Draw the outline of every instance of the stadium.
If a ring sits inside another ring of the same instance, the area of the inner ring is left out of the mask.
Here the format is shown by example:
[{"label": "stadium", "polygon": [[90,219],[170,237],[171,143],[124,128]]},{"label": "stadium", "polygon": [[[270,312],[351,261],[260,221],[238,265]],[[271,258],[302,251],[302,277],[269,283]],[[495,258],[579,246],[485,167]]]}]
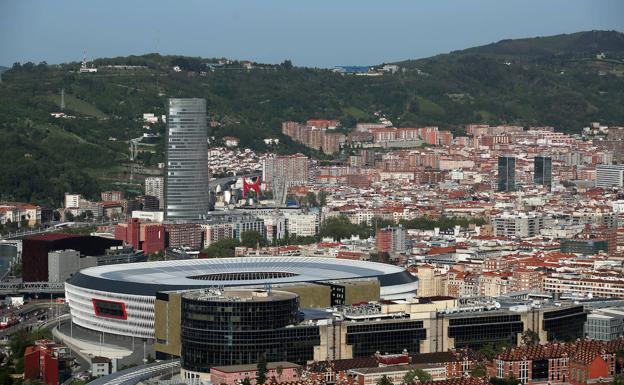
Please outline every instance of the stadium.
[{"label": "stadium", "polygon": [[416,296],[418,280],[403,268],[392,265],[354,260],[310,257],[244,257],[238,258],[165,261],[102,266],[84,269],[68,280],[65,285],[66,297],[74,323],[85,328],[111,334],[144,338],[154,338],[156,292],[220,287],[264,287],[268,285],[286,285],[291,284],[345,282],[374,278],[379,282],[379,296],[383,299],[404,299]]}]

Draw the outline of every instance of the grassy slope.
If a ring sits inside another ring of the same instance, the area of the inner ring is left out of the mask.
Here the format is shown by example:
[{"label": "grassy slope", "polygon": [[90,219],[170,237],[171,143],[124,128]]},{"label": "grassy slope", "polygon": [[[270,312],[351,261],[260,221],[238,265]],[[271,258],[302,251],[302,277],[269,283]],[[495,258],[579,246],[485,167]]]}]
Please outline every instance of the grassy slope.
[{"label": "grassy slope", "polygon": [[[397,124],[403,126],[432,125],[454,129],[462,124],[474,122],[554,125],[557,129],[574,132],[592,120],[616,125],[624,123],[624,78],[612,75],[623,67],[624,49],[622,34],[610,32],[589,32],[534,39],[509,40],[430,58],[399,63],[406,69],[398,74],[375,77],[344,76],[323,70],[274,68],[254,71],[226,70],[210,72],[203,76],[171,72],[171,64],[178,60],[204,62],[196,58],[165,57],[152,55],[97,60],[99,65],[124,63],[149,66],[146,70],[131,71],[109,71],[102,69],[96,74],[72,74],[78,64],[4,72],[0,92],[0,196],[35,200],[52,193],[59,200],[62,192],[81,187],[84,183],[81,178],[74,180],[72,175],[82,172],[106,183],[126,179],[124,163],[128,156],[127,140],[142,135],[142,124],[138,119],[143,112],[165,113],[164,106],[168,97],[206,97],[211,116],[224,124],[211,132],[216,136],[234,135],[241,138],[241,145],[266,151],[261,138],[278,136],[282,139],[278,152],[310,151],[280,135],[280,123],[285,120],[304,120],[310,118],[339,118],[348,126],[374,119],[373,112],[381,111]],[[59,109],[60,89],[65,89],[66,108],[78,119],[51,119],[48,114]],[[25,198],[31,186],[20,186],[20,176],[27,172],[39,177],[37,192]],[[60,177],[54,192],[48,192],[43,184]],[[595,60],[595,52],[607,52],[608,60]],[[11,169],[25,167],[16,176]],[[45,175],[50,167],[57,176]],[[600,77],[597,71],[603,71],[608,74]],[[163,134],[163,126],[154,129]],[[24,154],[33,155],[25,161]]]}]

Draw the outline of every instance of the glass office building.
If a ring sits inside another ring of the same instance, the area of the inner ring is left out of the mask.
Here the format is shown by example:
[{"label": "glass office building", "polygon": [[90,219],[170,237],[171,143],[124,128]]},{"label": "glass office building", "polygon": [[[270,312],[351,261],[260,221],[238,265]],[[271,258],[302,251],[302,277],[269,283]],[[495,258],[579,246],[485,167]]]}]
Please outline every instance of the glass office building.
[{"label": "glass office building", "polygon": [[206,111],[206,101],[202,99],[169,99],[167,122],[167,137],[165,193],[165,216],[167,220],[174,222],[181,222],[200,219],[206,215],[209,209],[209,194],[208,145],[208,137]]},{"label": "glass office building", "polygon": [[567,342],[571,342],[584,336],[584,328],[587,317],[583,306],[576,306],[559,310],[545,311],[543,317],[543,328],[547,333],[548,341]]},{"label": "glass office building", "polygon": [[538,185],[552,186],[552,158],[547,156],[536,156],[534,159],[534,183]]},{"label": "glass office building", "polygon": [[283,291],[258,291],[242,289],[211,293],[204,291],[193,291],[182,295],[181,312],[181,360],[183,369],[192,372],[206,373],[214,366],[249,364],[257,363],[260,354],[266,354],[267,362],[285,361],[303,364],[314,358],[314,347],[320,344],[319,326],[295,326],[300,323],[299,298],[296,294]]},{"label": "glass office building", "polygon": [[515,157],[509,156],[500,156],[498,159],[498,191],[503,192],[516,191],[515,178]]},{"label": "glass office building", "polygon": [[353,357],[369,357],[374,356],[376,352],[401,353],[404,349],[411,353],[420,353],[420,342],[428,336],[422,320],[393,320],[391,321],[382,321],[351,324],[347,326],[347,344],[352,346],[353,352]]},{"label": "glass office building", "polygon": [[477,350],[487,344],[502,344],[510,346],[516,345],[518,333],[522,333],[524,329],[524,325],[519,314],[511,314],[508,312],[485,312],[481,314],[468,314],[461,316],[450,316],[448,323],[448,336],[454,339],[454,346],[457,348],[469,348]]}]

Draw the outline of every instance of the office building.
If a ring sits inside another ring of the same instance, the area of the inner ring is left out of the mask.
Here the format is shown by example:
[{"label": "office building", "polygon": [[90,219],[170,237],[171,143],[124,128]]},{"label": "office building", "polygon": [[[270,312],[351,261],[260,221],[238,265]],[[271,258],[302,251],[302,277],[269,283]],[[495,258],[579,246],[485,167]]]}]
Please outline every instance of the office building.
[{"label": "office building", "polygon": [[500,156],[498,159],[498,192],[506,192],[515,191],[516,187],[515,182],[515,165],[516,161],[515,157],[509,156]]},{"label": "office building", "polygon": [[205,217],[209,209],[209,191],[208,184],[209,180],[206,105],[206,101],[202,99],[169,99],[167,123],[167,140],[165,194],[165,218],[170,221],[179,222],[197,220]]},{"label": "office building", "polygon": [[[265,353],[267,361],[278,361],[282,360],[299,363],[305,363],[314,356],[314,347],[320,343],[319,329],[315,326],[299,326],[299,296],[293,293],[275,290],[270,292],[259,290],[219,290],[194,291],[182,295],[181,304],[181,374],[183,378],[197,378],[208,380],[211,366],[216,366],[249,364],[257,362],[260,355]],[[222,341],[229,341],[226,345]]]},{"label": "office building", "polygon": [[[158,199],[158,209],[164,209],[164,199],[165,183],[163,177],[146,177],[145,180],[145,195],[147,196],[154,197]],[[147,203],[148,199],[145,199],[144,210]]]},{"label": "office building", "polygon": [[606,308],[593,310],[587,317],[587,320],[585,324],[585,336],[593,340],[612,341],[624,335],[624,308]]},{"label": "office building", "polygon": [[236,217],[232,223],[234,232],[233,233],[234,238],[237,238],[240,242],[242,239],[242,233],[249,231],[254,231],[260,234],[264,237],[266,232],[265,229],[264,221],[258,217],[246,215],[244,216]]},{"label": "office building", "polygon": [[624,164],[612,165],[601,164],[596,166],[596,187],[605,188],[620,187],[624,187]]},{"label": "office building", "polygon": [[536,156],[534,159],[534,183],[538,185],[552,186],[552,158],[548,156]]},{"label": "office building", "polygon": [[101,237],[91,236],[84,236],[72,234],[50,233],[46,234],[34,235],[23,238],[22,243],[23,247],[22,256],[23,267],[22,276],[24,282],[44,282],[49,279],[48,262],[48,253],[57,250],[65,250],[70,249],[78,251],[81,255],[94,256],[103,255],[107,249],[113,246],[120,246],[122,242]]},{"label": "office building", "polygon": [[[268,362],[281,359],[299,364],[324,360],[364,359],[376,356],[381,352],[395,355],[408,353],[413,354],[438,353],[457,348],[479,349],[490,344],[518,345],[522,333],[530,329],[537,332],[540,343],[574,341],[583,336],[583,327],[586,317],[583,307],[568,303],[561,306],[546,305],[542,308],[518,310],[513,306],[497,310],[493,303],[460,305],[456,299],[448,297],[435,297],[414,299],[401,303],[362,302],[346,306],[333,306],[333,314],[325,312],[324,316],[304,310],[301,316],[294,315],[300,312],[299,296],[311,296],[312,284],[301,293],[294,293],[286,287],[270,291],[255,289],[196,290],[184,292],[158,293],[156,301],[156,333],[161,342],[156,348],[162,358],[182,356],[183,377],[205,379],[211,367],[222,365],[242,365],[255,364],[259,353],[266,350]],[[295,335],[300,344],[296,348],[288,338]],[[249,337],[261,332],[262,339]]]},{"label": "office building", "polygon": [[151,254],[163,251],[165,248],[166,237],[165,228],[161,223],[145,222],[137,218],[132,218],[126,223],[120,223],[115,226],[115,239],[123,241],[124,244],[132,246],[136,250],[141,250],[146,254]]},{"label": "office building", "polygon": [[64,282],[80,270],[85,268],[97,266],[98,264],[98,258],[93,256],[86,256],[81,259],[80,252],[73,250],[58,250],[48,253],[48,282]]}]

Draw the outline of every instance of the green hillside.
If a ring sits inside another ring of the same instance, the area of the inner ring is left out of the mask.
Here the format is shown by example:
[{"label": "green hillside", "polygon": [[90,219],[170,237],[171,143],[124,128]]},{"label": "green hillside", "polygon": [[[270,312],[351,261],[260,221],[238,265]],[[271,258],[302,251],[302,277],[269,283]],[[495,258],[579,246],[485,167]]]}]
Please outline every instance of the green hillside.
[{"label": "green hillside", "polygon": [[[118,188],[136,189],[138,181],[130,181],[128,140],[144,134],[141,117],[144,112],[165,114],[164,106],[168,97],[206,97],[211,118],[221,124],[210,132],[216,139],[228,135],[239,137],[243,146],[265,152],[264,137],[280,137],[280,146],[275,151],[286,153],[300,151],[319,156],[280,134],[281,121],[315,118],[337,118],[348,128],[360,121],[373,121],[375,112],[382,112],[398,126],[436,125],[458,131],[467,123],[550,125],[561,131],[576,132],[592,120],[615,125],[624,123],[624,34],[610,31],[592,31],[566,35],[504,41],[435,57],[398,63],[403,69],[397,73],[374,77],[342,75],[329,70],[294,67],[288,62],[277,65],[256,65],[249,71],[236,62],[222,66],[206,64],[217,60],[152,54],[95,60],[98,73],[78,73],[79,63],[56,65],[25,63],[4,71],[0,88],[0,199],[58,203],[66,190],[92,196],[100,189],[114,184]],[[141,155],[139,161],[149,168],[162,159],[162,140],[155,155]],[[65,112],[75,118],[55,119],[49,113],[59,111],[61,88],[65,94]],[[141,67],[120,69],[106,67],[121,64]],[[151,131],[164,135],[164,125],[157,125]],[[173,72],[173,66],[181,66],[182,72]]]}]

